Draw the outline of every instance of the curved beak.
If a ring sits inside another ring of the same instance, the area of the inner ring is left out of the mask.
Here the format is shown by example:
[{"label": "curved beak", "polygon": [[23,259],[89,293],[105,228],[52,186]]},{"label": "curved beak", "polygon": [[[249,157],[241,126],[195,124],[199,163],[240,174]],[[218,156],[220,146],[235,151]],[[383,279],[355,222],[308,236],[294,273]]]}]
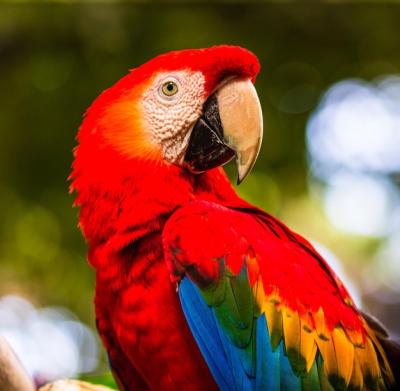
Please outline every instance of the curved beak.
[{"label": "curved beak", "polygon": [[184,160],[186,164],[192,172],[201,172],[225,164],[236,156],[238,175],[237,184],[241,183],[251,170],[255,163],[261,146],[263,130],[263,123],[261,107],[256,91],[250,79],[235,78],[224,83],[215,93],[210,96],[204,105],[202,115],[193,128]]}]

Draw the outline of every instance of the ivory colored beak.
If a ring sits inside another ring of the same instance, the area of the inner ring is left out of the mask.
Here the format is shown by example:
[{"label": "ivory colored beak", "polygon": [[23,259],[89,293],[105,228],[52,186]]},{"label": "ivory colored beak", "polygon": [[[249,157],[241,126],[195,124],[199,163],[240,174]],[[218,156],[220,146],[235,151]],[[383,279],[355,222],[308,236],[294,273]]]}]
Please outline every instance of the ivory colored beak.
[{"label": "ivory colored beak", "polygon": [[261,106],[254,86],[250,79],[240,79],[236,78],[229,81],[216,91],[220,116],[224,135],[224,142],[232,149],[236,152],[236,159],[238,174],[237,183],[240,184],[249,173],[255,164],[261,146],[263,131],[263,120]]}]

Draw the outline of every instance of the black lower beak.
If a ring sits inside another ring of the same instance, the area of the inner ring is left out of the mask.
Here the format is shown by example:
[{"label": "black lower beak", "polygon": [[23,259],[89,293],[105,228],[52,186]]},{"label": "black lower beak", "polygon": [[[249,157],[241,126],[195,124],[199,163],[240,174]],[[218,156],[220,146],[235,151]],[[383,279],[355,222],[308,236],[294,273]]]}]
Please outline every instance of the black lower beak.
[{"label": "black lower beak", "polygon": [[199,173],[222,165],[230,161],[235,155],[235,151],[224,143],[223,128],[221,122],[216,95],[212,94],[207,100],[203,107],[203,113],[194,126],[190,138],[187,150],[184,159],[185,164],[193,173]]}]

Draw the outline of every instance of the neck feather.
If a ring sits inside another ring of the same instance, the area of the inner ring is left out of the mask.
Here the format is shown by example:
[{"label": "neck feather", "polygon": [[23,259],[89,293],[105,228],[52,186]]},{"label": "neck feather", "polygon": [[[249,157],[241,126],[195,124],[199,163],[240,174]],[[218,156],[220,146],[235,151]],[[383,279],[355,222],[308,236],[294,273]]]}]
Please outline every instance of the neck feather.
[{"label": "neck feather", "polygon": [[[151,161],[137,159],[128,161],[111,154],[107,160],[94,158],[89,160],[81,161],[80,156],[88,156],[82,151],[77,151],[73,168],[71,189],[77,192],[76,203],[80,208],[80,226],[89,245],[89,261],[97,269],[101,268],[105,263],[109,264],[109,256],[105,256],[104,249],[110,254],[123,249],[140,238],[150,233],[162,230],[163,225],[170,214],[179,207],[195,199],[205,199],[216,202],[233,201],[239,199],[221,167],[199,175],[193,175],[177,166]],[[101,249],[102,257],[97,255]]]}]

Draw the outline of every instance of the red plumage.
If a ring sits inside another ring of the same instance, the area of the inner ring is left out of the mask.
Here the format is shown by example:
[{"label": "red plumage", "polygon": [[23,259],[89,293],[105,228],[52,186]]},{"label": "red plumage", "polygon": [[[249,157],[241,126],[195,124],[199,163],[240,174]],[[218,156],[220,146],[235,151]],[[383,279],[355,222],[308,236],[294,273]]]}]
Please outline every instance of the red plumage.
[{"label": "red plumage", "polygon": [[[208,49],[173,52],[158,57],[137,68],[99,96],[88,110],[79,132],[73,167],[71,189],[77,193],[76,203],[80,208],[80,226],[89,245],[88,259],[96,271],[96,309],[97,327],[108,352],[113,370],[121,386],[127,389],[188,390],[216,389],[216,385],[186,323],[176,291],[176,284],[172,284],[162,241],[163,230],[166,223],[179,208],[190,214],[190,206],[202,201],[241,209],[243,216],[239,219],[232,215],[232,222],[218,219],[218,212],[209,207],[210,218],[216,218],[219,236],[216,241],[198,219],[186,219],[183,225],[175,224],[179,211],[175,215],[173,223],[169,222],[171,241],[177,229],[183,241],[190,242],[191,258],[199,269],[202,261],[207,275],[207,258],[215,257],[229,245],[231,254],[230,267],[237,272],[242,262],[240,240],[232,242],[230,237],[223,237],[224,228],[232,224],[242,228],[253,227],[249,235],[255,242],[261,235],[264,243],[258,245],[257,251],[271,254],[274,267],[268,269],[272,274],[264,284],[268,293],[268,280],[281,288],[289,306],[317,310],[323,301],[329,328],[340,322],[357,331],[363,330],[357,311],[344,303],[350,297],[335,276],[307,242],[270,216],[252,207],[238,197],[221,168],[195,175],[176,165],[168,163],[139,138],[139,123],[131,128],[127,127],[124,108],[136,99],[155,72],[185,69],[203,72],[206,83],[205,93],[210,94],[220,81],[229,76],[245,76],[254,80],[260,68],[255,56],[247,50],[236,47],[223,46]],[[137,140],[133,154],[123,152],[114,144],[112,136],[118,127],[130,132],[133,141]],[[264,223],[253,229],[256,219],[261,219]],[[279,241],[274,234],[274,230],[281,234]],[[317,288],[310,292],[310,286]]]},{"label": "red plumage", "polygon": [[254,78],[260,69],[257,58],[245,49],[227,46],[208,49],[173,52],[158,57],[137,68],[99,96],[88,110],[78,135],[79,144],[75,151],[71,189],[77,193],[75,204],[80,206],[80,226],[89,245],[88,260],[96,270],[96,314],[98,330],[109,354],[111,363],[121,382],[131,389],[145,389],[145,383],[155,389],[214,389],[215,384],[187,326],[181,310],[175,287],[171,283],[163,256],[161,238],[162,228],[169,215],[178,207],[198,198],[212,199],[216,201],[237,198],[221,169],[196,177],[178,167],[159,160],[148,160],[145,156],[137,157],[124,156],[104,140],[107,129],[115,124],[102,123],[103,116],[119,100],[132,89],[139,88],[156,70],[195,69],[207,74],[207,92],[211,91],[222,78],[231,75],[242,75]]}]

